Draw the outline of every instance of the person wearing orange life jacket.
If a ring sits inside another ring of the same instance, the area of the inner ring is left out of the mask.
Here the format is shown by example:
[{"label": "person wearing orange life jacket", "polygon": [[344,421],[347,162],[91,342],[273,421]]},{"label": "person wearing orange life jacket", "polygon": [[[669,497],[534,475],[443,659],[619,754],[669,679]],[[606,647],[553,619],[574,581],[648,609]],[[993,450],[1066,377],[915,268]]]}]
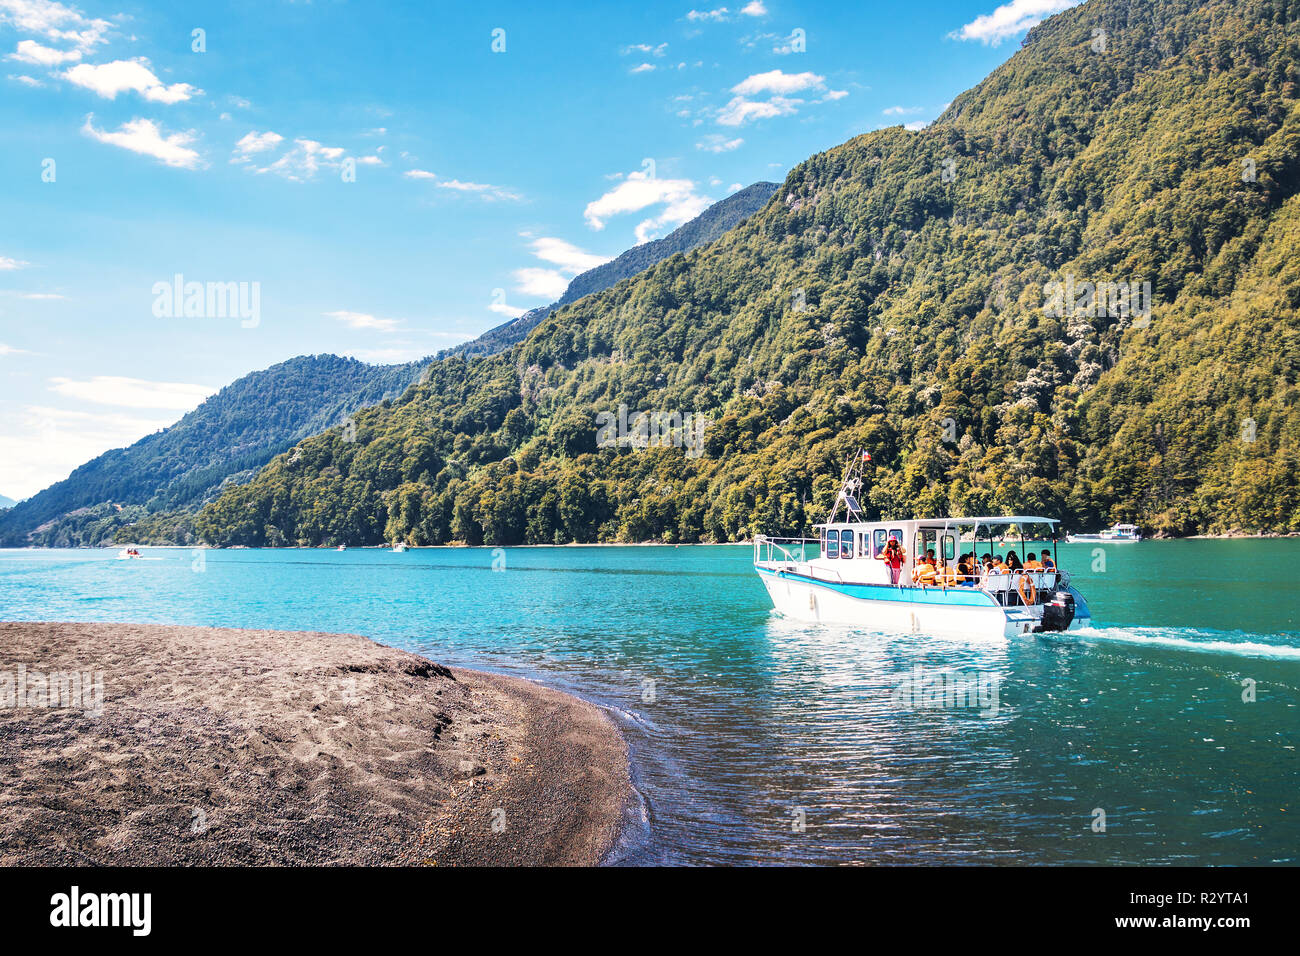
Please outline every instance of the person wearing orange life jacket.
[{"label": "person wearing orange life jacket", "polygon": [[913,581],[922,586],[935,586],[938,577],[935,562],[935,556],[933,551],[929,550],[913,572]]}]

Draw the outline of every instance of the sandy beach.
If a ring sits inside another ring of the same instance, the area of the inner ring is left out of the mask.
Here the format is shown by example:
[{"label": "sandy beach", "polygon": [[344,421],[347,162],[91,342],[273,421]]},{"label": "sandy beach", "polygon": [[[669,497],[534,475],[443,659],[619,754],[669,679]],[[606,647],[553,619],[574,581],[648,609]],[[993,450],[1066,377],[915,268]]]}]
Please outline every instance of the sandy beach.
[{"label": "sandy beach", "polygon": [[610,851],[630,792],[626,745],[614,724],[596,706],[526,681],[447,667],[354,635],[122,624],[0,623],[0,865],[152,864],[221,865],[595,865]]}]

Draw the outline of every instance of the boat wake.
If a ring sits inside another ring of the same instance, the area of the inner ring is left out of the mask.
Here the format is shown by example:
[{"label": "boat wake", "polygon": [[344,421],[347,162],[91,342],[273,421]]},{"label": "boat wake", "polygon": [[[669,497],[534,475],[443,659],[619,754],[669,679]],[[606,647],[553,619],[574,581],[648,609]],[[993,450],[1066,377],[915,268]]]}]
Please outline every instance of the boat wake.
[{"label": "boat wake", "polygon": [[1247,657],[1300,662],[1300,647],[1285,641],[1298,639],[1296,635],[1262,635],[1240,632],[1132,626],[1088,627],[1062,634],[1042,635],[1045,639],[1061,643],[1118,643],[1203,653],[1226,654]]}]

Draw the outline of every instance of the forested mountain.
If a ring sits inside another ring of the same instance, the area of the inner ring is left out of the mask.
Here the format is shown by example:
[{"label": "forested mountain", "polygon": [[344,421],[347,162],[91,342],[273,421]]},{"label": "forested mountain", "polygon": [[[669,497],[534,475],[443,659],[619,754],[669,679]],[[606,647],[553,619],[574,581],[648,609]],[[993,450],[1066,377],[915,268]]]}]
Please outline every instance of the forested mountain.
[{"label": "forested mountain", "polygon": [[[523,342],[496,356],[435,362],[428,380],[391,405],[360,412],[354,442],[335,428],[278,457],[250,483],[229,489],[195,519],[200,534],[216,544],[371,542],[401,538],[416,543],[735,539],[755,532],[798,533],[826,512],[845,458],[859,445],[872,449],[874,473],[863,503],[871,516],[1026,512],[1062,516],[1076,529],[1128,518],[1155,532],[1298,531],[1300,304],[1300,0],[1091,0],[1044,21],[1009,60],[919,133],[896,127],[865,134],[796,166],[770,204],[717,241],[556,311]],[[700,414],[712,420],[697,458],[678,448],[597,447],[597,414],[628,409]]]},{"label": "forested mountain", "polygon": [[684,224],[665,237],[636,246],[612,260],[576,276],[569,284],[563,296],[554,303],[528,311],[519,317],[492,329],[472,341],[444,351],[440,357],[454,354],[469,355],[489,355],[501,351],[522,340],[555,309],[595,292],[601,291],[637,274],[672,255],[687,252],[713,241],[761,208],[778,188],[776,183],[757,182],[710,206],[696,218]]},{"label": "forested mountain", "polygon": [[189,514],[224,485],[248,479],[270,459],[304,438],[341,423],[351,411],[398,396],[419,376],[426,362],[380,367],[331,355],[298,357],[237,380],[171,426],[122,449],[112,450],[80,467],[68,477],[0,515],[0,544],[11,546],[30,544],[53,546],[88,545],[112,539],[120,528],[144,523],[130,531],[141,539],[163,543],[186,543],[191,539]]},{"label": "forested mountain", "polygon": [[0,494],[0,509],[6,509],[11,507],[16,504],[15,500]]}]

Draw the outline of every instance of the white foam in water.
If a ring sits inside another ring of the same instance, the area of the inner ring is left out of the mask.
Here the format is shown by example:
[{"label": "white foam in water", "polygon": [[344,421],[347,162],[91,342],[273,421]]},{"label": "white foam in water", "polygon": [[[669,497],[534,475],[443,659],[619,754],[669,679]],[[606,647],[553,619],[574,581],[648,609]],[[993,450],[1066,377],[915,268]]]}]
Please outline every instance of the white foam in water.
[{"label": "white foam in water", "polygon": [[1284,660],[1300,661],[1300,647],[1245,640],[1224,640],[1224,632],[1133,626],[1090,628],[1067,632],[1067,638],[1072,637],[1084,642],[1109,641],[1153,647]]}]

